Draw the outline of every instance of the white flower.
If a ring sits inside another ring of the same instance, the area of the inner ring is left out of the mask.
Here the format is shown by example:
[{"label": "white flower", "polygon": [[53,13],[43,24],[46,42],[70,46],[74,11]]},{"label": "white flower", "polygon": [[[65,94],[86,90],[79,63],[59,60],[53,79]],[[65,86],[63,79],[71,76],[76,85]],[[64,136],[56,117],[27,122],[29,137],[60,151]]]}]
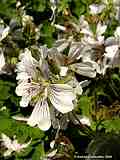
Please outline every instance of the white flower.
[{"label": "white flower", "polygon": [[[51,53],[47,54],[54,59],[56,64],[59,67],[60,71],[60,76],[64,77],[65,75],[66,77],[67,71],[69,71],[70,70],[79,74],[85,76],[93,78],[96,76],[96,68],[93,66],[95,66],[90,59],[87,63],[87,58],[85,62],[77,62],[80,58],[87,57],[89,55],[90,55],[89,48],[86,49],[85,45],[84,45],[80,42],[76,42],[72,41],[72,37],[67,40],[63,39],[60,40],[55,43],[55,47],[48,51]],[[61,53],[69,46],[68,56]],[[86,55],[87,53],[87,56]]]},{"label": "white flower", "polygon": [[83,44],[88,44],[93,45],[97,44],[95,45],[100,45],[104,43],[104,38],[103,34],[104,34],[107,28],[107,26],[102,24],[99,22],[97,25],[95,36],[94,34],[91,30],[88,23],[86,26],[86,27],[81,29],[81,33],[85,34],[84,35],[82,39]]},{"label": "white flower", "polygon": [[90,10],[90,14],[98,14],[102,12],[105,7],[105,5],[101,4],[92,4],[89,6]]},{"label": "white flower", "polygon": [[[58,111],[62,113],[66,113],[72,111],[74,107],[73,102],[75,98],[72,87],[66,84],[52,84],[48,82],[48,80],[40,73],[46,69],[47,68],[42,66],[47,64],[44,63],[44,58],[43,56],[40,62],[39,62],[34,59],[31,55],[31,54],[32,53],[27,50],[25,53],[20,55],[21,62],[18,63],[17,68],[18,73],[17,78],[19,80],[18,85],[16,88],[16,93],[17,95],[22,97],[20,102],[20,106],[23,107],[27,107],[30,102],[34,102],[32,104],[36,105],[35,106],[31,115],[28,119],[27,123],[31,126],[36,126],[36,125],[42,130],[47,130],[51,127],[51,122],[50,113],[48,105],[48,99],[49,99],[51,103]],[[27,75],[26,76],[26,77],[23,76]]]},{"label": "white flower", "polygon": [[18,152],[22,151],[23,149],[28,147],[30,145],[31,141],[31,140],[28,142],[24,144],[22,144],[18,143],[18,140],[14,138],[14,140],[11,140],[8,136],[3,133],[1,135],[1,139],[2,143],[7,149],[7,150],[4,154],[5,157],[10,155],[13,151]]}]

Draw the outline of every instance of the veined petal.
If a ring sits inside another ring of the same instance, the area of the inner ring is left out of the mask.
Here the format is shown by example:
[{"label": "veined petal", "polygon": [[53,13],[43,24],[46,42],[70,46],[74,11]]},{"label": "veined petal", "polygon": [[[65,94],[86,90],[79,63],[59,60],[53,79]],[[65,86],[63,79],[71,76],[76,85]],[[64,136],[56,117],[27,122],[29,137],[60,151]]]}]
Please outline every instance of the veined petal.
[{"label": "veined petal", "polygon": [[38,126],[40,129],[45,131],[49,129],[51,125],[50,113],[47,101],[45,100],[39,100],[35,106],[35,108],[34,108],[32,113],[30,117],[31,118],[29,118],[27,123],[31,126],[33,126],[38,125]]},{"label": "veined petal", "polygon": [[57,47],[58,52],[63,52],[65,48],[67,48],[70,42],[72,42],[73,38],[72,36],[70,37],[68,38],[70,39],[65,40],[67,39],[63,39],[57,40],[54,46],[56,49]]},{"label": "veined petal", "polygon": [[20,102],[20,106],[23,107],[27,107],[29,102],[30,102],[31,98],[39,93],[40,87],[40,85],[39,84],[35,84],[29,83],[26,81],[22,81],[16,88],[16,93],[18,96],[22,96],[22,98]]},{"label": "veined petal", "polygon": [[22,96],[24,92],[24,88],[26,83],[27,85],[27,81],[22,81],[24,82],[20,82],[16,88],[16,91],[15,91],[18,96]]},{"label": "veined petal", "polygon": [[[30,50],[26,48],[24,53],[21,53],[19,57],[19,58],[21,61],[17,64],[17,68],[16,70],[18,74],[17,77],[18,80],[22,80],[30,78],[35,77],[36,73],[36,67],[38,64],[38,63],[32,56]],[[23,77],[22,75],[25,74],[27,75]]]},{"label": "veined petal", "polygon": [[74,61],[75,58],[76,60],[79,56],[80,59],[80,52],[83,47],[81,44],[82,43],[76,42],[72,42],[74,43],[71,43],[70,49],[68,54],[68,58]]},{"label": "veined petal", "polygon": [[117,45],[113,45],[106,47],[105,50],[106,51],[105,56],[111,59],[113,59],[119,48],[119,46]]},{"label": "veined petal", "polygon": [[58,47],[57,48],[58,52],[60,52],[64,51],[64,49],[68,47],[69,43],[67,40],[66,42],[65,42]]},{"label": "veined petal", "polygon": [[66,113],[72,111],[74,107],[73,102],[74,98],[75,100],[75,95],[74,95],[72,87],[66,84],[52,84],[50,87],[49,98],[54,107],[60,112],[62,113]]},{"label": "veined petal", "polygon": [[72,70],[77,73],[84,76],[88,77],[93,78],[96,76],[96,69],[94,65],[90,62],[86,62],[84,63],[77,63],[70,65],[71,70]]}]

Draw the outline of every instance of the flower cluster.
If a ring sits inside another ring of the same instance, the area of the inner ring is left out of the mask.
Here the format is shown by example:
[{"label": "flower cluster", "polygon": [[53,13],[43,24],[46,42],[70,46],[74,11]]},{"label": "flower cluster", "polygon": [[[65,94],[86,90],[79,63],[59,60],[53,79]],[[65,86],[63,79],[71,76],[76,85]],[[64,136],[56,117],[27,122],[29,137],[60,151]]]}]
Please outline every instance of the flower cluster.
[{"label": "flower cluster", "polygon": [[[68,20],[67,24],[57,24],[55,16],[57,7],[58,1],[50,1],[53,13],[50,20],[52,21],[51,26],[58,29],[58,38],[53,44],[51,48],[44,45],[39,44],[39,38],[40,34],[39,30],[34,23],[34,18],[26,14],[23,7],[20,8],[21,2],[17,3],[17,9],[20,10],[21,16],[21,21],[22,29],[18,29],[15,34],[21,35],[21,39],[24,38],[28,38],[27,36],[23,34],[26,30],[30,35],[34,35],[34,37],[29,37],[30,42],[26,43],[25,47],[19,50],[19,61],[16,65],[16,68],[18,85],[16,88],[16,94],[22,97],[20,103],[20,107],[29,107],[33,108],[32,114],[25,119],[30,126],[38,126],[42,130],[47,130],[49,129],[54,118],[52,112],[56,112],[62,114],[66,114],[69,112],[73,111],[76,106],[78,96],[82,94],[83,90],[82,87],[89,85],[90,81],[95,78],[99,75],[105,76],[107,68],[111,68],[119,65],[120,28],[119,24],[110,36],[106,33],[111,22],[103,13],[108,11],[110,3],[109,1],[104,1],[99,4],[91,4],[88,9],[88,15],[81,15],[78,23]],[[12,31],[16,23],[10,22],[10,26],[4,27],[2,24],[0,32],[0,42],[2,42],[7,36],[12,39],[16,38],[15,35],[12,35]],[[114,13],[109,15],[116,20],[119,21],[118,10],[119,3],[117,1],[113,1],[113,5]],[[3,50],[1,47],[0,52],[0,73],[4,73],[3,69],[5,64],[5,59],[3,54]],[[80,80],[77,80],[76,75],[84,77],[84,81]],[[19,44],[16,45],[19,47]],[[19,119],[18,117],[15,119]]]}]

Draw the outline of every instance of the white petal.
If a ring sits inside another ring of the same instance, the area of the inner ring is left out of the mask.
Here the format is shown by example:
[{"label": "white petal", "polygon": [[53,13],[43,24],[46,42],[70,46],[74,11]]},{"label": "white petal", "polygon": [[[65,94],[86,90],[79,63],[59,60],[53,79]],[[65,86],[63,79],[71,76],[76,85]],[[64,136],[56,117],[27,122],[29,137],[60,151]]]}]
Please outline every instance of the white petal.
[{"label": "white petal", "polygon": [[12,116],[12,118],[19,121],[23,121],[27,122],[28,120],[28,118],[24,117],[16,116]]},{"label": "white petal", "polygon": [[81,33],[85,34],[85,35],[93,37],[93,34],[91,30],[89,29],[91,28],[82,28]]},{"label": "white petal", "polygon": [[65,48],[68,48],[66,47],[70,44],[69,43],[68,41],[64,42],[63,44],[58,47],[57,48],[58,52],[62,52]]},{"label": "white petal", "polygon": [[69,84],[73,89],[75,96],[76,94],[81,95],[83,91],[80,83],[74,78],[72,80],[68,82],[68,86]]},{"label": "white petal", "polygon": [[69,53],[68,54],[68,58],[72,60],[79,58],[80,58],[80,52],[83,47],[81,44],[82,43],[76,42],[72,42],[71,46],[70,47]]},{"label": "white petal", "polygon": [[66,31],[66,28],[63,26],[58,24],[54,24],[55,27],[60,30],[65,31]]},{"label": "white petal", "polygon": [[82,88],[86,87],[87,86],[92,82],[88,80],[83,80],[85,81],[81,81],[80,84]]},{"label": "white petal", "polygon": [[52,150],[53,149],[55,145],[55,140],[54,140],[50,142],[50,146]]},{"label": "white petal", "polygon": [[13,151],[12,150],[8,150],[4,152],[4,157],[10,156]]},{"label": "white petal", "polygon": [[10,28],[9,26],[7,27],[3,30],[2,36],[0,37],[0,41],[2,41],[5,37],[6,39],[7,34],[8,35]]},{"label": "white petal", "polygon": [[46,156],[49,158],[53,158],[51,157],[55,156],[56,152],[57,154],[57,149],[56,149],[52,151]]},{"label": "white petal", "polygon": [[63,77],[67,75],[68,67],[62,66],[60,68],[60,76],[64,76]]},{"label": "white petal", "polygon": [[21,99],[20,104],[21,107],[27,107],[31,99],[31,96],[25,96],[27,97],[23,96]]},{"label": "white petal", "polygon": [[22,83],[18,84],[18,86],[17,86],[15,91],[18,96],[22,96],[24,92],[24,87],[26,82],[27,84],[27,81],[23,81],[25,82],[20,82]]},{"label": "white petal", "polygon": [[50,113],[49,108],[47,103],[48,102],[44,100],[42,101],[38,101],[34,109],[33,110],[33,111],[29,119],[28,118],[28,123],[31,127],[32,126],[38,125],[38,126],[40,129],[45,131],[49,129],[51,125]]},{"label": "white petal", "polygon": [[115,31],[114,34],[116,38],[120,38],[120,26],[118,26]]},{"label": "white petal", "polygon": [[51,86],[49,98],[51,102],[56,109],[62,113],[66,113],[72,111],[74,107],[73,104],[73,100],[75,99],[75,95],[74,95],[72,87],[66,84],[55,84],[51,85]]},{"label": "white petal", "polygon": [[22,81],[16,88],[16,93],[18,96],[22,96],[22,98],[20,102],[20,106],[23,107],[27,107],[28,105],[28,104],[33,96],[35,96],[39,93],[40,89],[40,88],[39,84],[35,83],[37,84],[29,83],[25,82],[27,81]]},{"label": "white petal", "polygon": [[90,62],[87,62],[83,63],[78,63],[72,64],[70,67],[72,68],[70,69],[77,73],[84,76],[94,78],[96,75],[96,69],[94,65]]},{"label": "white petal", "polygon": [[2,49],[0,49],[0,72],[5,64],[5,60],[4,55]]},{"label": "white petal", "polygon": [[84,116],[85,117],[80,118],[80,121],[82,124],[90,126],[91,124],[90,119],[88,117]]},{"label": "white petal", "polygon": [[81,38],[82,43],[85,45],[88,44],[86,45],[90,44],[94,44],[99,43],[93,38],[95,37],[91,36],[85,35],[85,36]]},{"label": "white petal", "polygon": [[103,35],[101,34],[105,33],[106,29],[107,29],[107,25],[103,25],[100,23],[98,23],[96,32],[97,36],[97,37]]},{"label": "white petal", "polygon": [[12,142],[10,138],[6,135],[3,133],[2,132],[1,137],[3,139],[1,139],[3,142],[3,144],[6,148],[11,149],[12,148],[11,145],[12,147]]},{"label": "white petal", "polygon": [[16,80],[25,80],[31,78],[31,76],[30,76],[25,72],[21,72],[17,74]]},{"label": "white petal", "polygon": [[119,48],[119,46],[117,45],[111,45],[113,46],[109,46],[105,48],[106,53],[105,54],[106,57],[113,59]]},{"label": "white petal", "polygon": [[[17,68],[16,70],[18,74],[17,77],[18,80],[24,80],[30,78],[34,78],[36,75],[36,67],[38,64],[38,63],[32,56],[30,50],[26,48],[24,52],[20,54],[19,59],[22,61],[17,64]],[[26,76],[23,76],[24,75]]]}]

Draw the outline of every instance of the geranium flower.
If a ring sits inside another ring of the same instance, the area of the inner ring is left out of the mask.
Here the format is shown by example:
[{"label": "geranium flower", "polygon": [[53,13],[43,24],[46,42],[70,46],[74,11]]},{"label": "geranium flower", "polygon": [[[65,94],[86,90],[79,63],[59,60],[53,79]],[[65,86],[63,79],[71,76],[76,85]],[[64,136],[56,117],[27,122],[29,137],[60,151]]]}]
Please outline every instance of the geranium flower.
[{"label": "geranium flower", "polygon": [[4,147],[7,148],[7,152],[6,150],[4,153],[5,158],[6,156],[10,156],[13,151],[14,153],[14,151],[19,153],[20,152],[25,148],[26,148],[30,145],[31,141],[31,139],[29,142],[22,144],[18,143],[18,140],[14,138],[12,141],[8,136],[3,133],[1,135],[1,139],[0,139]]},{"label": "geranium flower", "polygon": [[[84,47],[86,47],[80,42],[76,42],[72,41],[72,37],[71,36],[68,40],[62,39],[57,41],[54,46],[53,48],[49,49],[48,58],[53,60],[59,67],[60,71],[60,76],[66,76],[68,71],[72,70],[72,71],[84,76],[94,78],[96,75],[95,67],[94,67],[93,63],[89,62],[79,62],[80,59],[84,56],[84,52],[88,52],[87,51]],[[66,56],[63,52],[68,48],[69,49],[68,53]]]},{"label": "geranium flower", "polygon": [[105,32],[107,28],[108,27],[100,22],[98,23],[96,27],[96,31],[94,35],[93,31],[89,28],[91,27],[89,25],[86,20],[86,24],[85,28],[81,28],[81,33],[84,34],[83,39],[82,37],[82,42],[85,44],[96,45],[94,44],[99,45],[100,45],[104,43],[104,39],[105,39],[103,35]]},{"label": "geranium flower", "polygon": [[[28,53],[26,55],[26,52],[19,56],[23,58],[21,58],[21,62],[18,63],[17,68],[18,75],[17,76],[18,81],[19,79],[18,85],[16,88],[16,93],[18,96],[22,96],[22,98],[20,102],[21,107],[27,107],[30,102],[32,101],[35,106],[31,115],[29,119],[28,120],[28,124],[32,126],[38,125],[39,128],[43,130],[47,130],[51,126],[51,122],[50,113],[48,105],[48,99],[49,99],[51,103],[58,111],[62,113],[66,113],[72,111],[74,107],[73,102],[75,98],[72,87],[67,84],[51,84],[49,80],[50,79],[45,78],[49,75],[45,70],[49,68],[45,67],[45,62],[43,68],[43,64],[41,61],[37,61],[31,56],[31,52],[27,49]],[[47,73],[47,74],[44,78],[44,76],[45,73]],[[43,71],[44,69],[44,74],[43,73],[42,75]]]}]

